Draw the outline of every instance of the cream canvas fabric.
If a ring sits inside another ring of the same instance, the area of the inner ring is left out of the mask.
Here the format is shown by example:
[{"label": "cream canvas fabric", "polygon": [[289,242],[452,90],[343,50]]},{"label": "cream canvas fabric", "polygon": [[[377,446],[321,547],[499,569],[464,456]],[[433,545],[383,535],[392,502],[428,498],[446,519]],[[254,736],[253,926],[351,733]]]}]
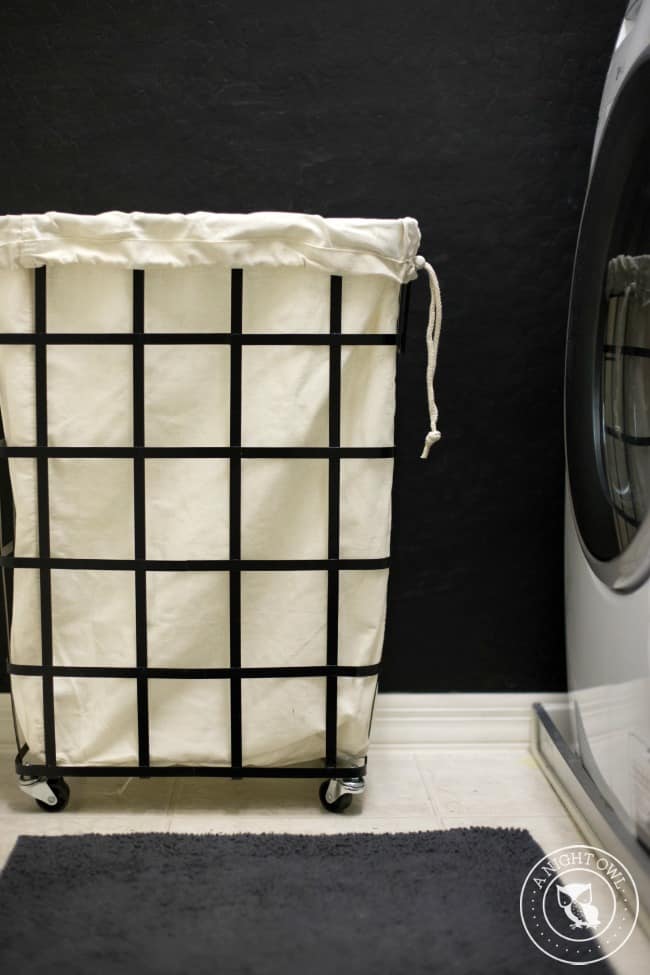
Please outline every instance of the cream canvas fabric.
[{"label": "cream canvas fabric", "polygon": [[[419,232],[415,220],[335,220],[296,214],[130,214],[114,212],[93,216],[54,213],[0,217],[0,334],[34,331],[34,269],[45,265],[48,333],[130,333],[133,329],[133,269],[144,270],[144,332],[149,333],[228,333],[231,328],[231,271],[242,268],[241,334],[327,334],[330,330],[330,275],[342,276],[341,330],[344,335],[395,335],[401,284],[415,277]],[[156,668],[184,668],[182,677],[148,679],[149,737],[152,764],[231,765],[229,679],[191,679],[186,670],[230,666],[230,572],[187,568],[171,571],[163,563],[230,559],[230,463],[229,456],[169,457],[164,449],[230,447],[231,345],[144,343],[145,446],[162,449],[145,460],[146,558],[161,563],[146,572],[147,665]],[[244,668],[324,666],[327,661],[328,572],[324,569],[246,570],[247,560],[322,560],[328,559],[328,456],[244,456],[241,462],[241,663]],[[328,448],[330,351],[328,344],[246,344],[241,346],[241,444],[250,448]],[[133,345],[129,344],[47,344],[48,447],[130,448],[134,441]],[[128,456],[50,456],[48,463],[50,557],[55,560],[134,560],[134,461]],[[135,573],[129,568],[69,567],[61,563],[51,570],[52,661],[56,667],[134,668],[137,654]],[[134,677],[59,676],[53,680],[57,762],[66,765],[138,765],[137,685]],[[243,764],[286,765],[322,759],[325,751],[326,677],[244,677],[241,686]],[[340,445],[353,450],[393,447],[396,347],[394,343],[341,345]],[[393,459],[389,456],[343,456],[340,462],[340,559],[385,560],[389,553]],[[382,651],[388,572],[384,562],[378,567],[340,569],[338,609],[338,664],[355,667],[378,664]],[[35,350],[33,344],[0,344],[0,405],[7,446],[36,446]],[[377,677],[373,675],[337,678],[338,754],[357,762],[365,757]],[[15,567],[11,665],[41,665],[40,567]],[[39,556],[36,458],[12,455],[9,464],[15,507],[15,558]],[[33,763],[44,758],[43,691],[39,674],[13,673],[11,683],[18,726]]]}]

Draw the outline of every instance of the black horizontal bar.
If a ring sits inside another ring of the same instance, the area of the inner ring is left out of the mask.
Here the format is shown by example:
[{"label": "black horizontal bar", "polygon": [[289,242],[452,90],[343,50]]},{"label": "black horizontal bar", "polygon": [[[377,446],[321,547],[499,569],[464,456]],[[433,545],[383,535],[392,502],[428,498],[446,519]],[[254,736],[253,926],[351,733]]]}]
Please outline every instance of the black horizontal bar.
[{"label": "black horizontal bar", "polygon": [[227,679],[234,677],[245,679],[329,677],[359,677],[374,676],[379,673],[380,664],[357,666],[338,665],[266,667],[186,668],[126,667],[111,667],[39,665],[19,664],[8,662],[6,672],[20,676],[40,676],[88,678],[96,679],[109,678],[132,678],[145,677],[149,679]]},{"label": "black horizontal bar", "polygon": [[115,447],[39,446],[0,446],[0,457],[33,457],[46,456],[52,458],[121,458],[130,459],[143,457],[148,458],[187,458],[191,459],[240,457],[257,459],[270,458],[294,459],[299,458],[326,458],[334,457],[360,459],[385,458],[393,457],[396,449],[390,446],[382,447],[259,447],[237,446],[209,447]]},{"label": "black horizontal bar", "polygon": [[619,441],[632,446],[650,446],[650,436],[635,436],[616,429],[610,426],[605,426],[605,431],[607,435]]},{"label": "black horizontal bar", "polygon": [[321,346],[340,345],[361,345],[388,346],[397,344],[397,335],[393,333],[236,333],[232,332],[214,333],[189,332],[185,333],[128,332],[82,333],[52,333],[17,332],[0,334],[0,344],[42,345],[131,345],[135,344],[158,345],[313,345]]},{"label": "black horizontal bar", "polygon": [[148,766],[78,766],[56,765],[26,765],[17,761],[15,767],[18,774],[33,777],[43,777],[52,778],[64,776],[152,778],[159,777],[212,777],[235,778],[308,778],[321,779],[338,777],[348,779],[364,779],[366,772],[366,762],[361,766],[337,766],[333,765],[311,766],[281,766],[271,767],[245,766],[192,766],[186,765]]},{"label": "black horizontal bar", "polygon": [[329,569],[350,570],[372,570],[389,568],[390,558],[361,559],[267,560],[254,559],[224,560],[202,560],[184,561],[139,559],[109,559],[57,558],[41,559],[37,557],[17,557],[8,555],[0,557],[0,565],[16,569],[47,567],[51,569],[130,570],[142,567],[150,571],[325,571]]},{"label": "black horizontal bar", "polygon": [[626,345],[618,346],[617,345],[605,344],[603,347],[604,352],[611,354],[621,354],[631,356],[646,358],[650,358],[650,348]]}]

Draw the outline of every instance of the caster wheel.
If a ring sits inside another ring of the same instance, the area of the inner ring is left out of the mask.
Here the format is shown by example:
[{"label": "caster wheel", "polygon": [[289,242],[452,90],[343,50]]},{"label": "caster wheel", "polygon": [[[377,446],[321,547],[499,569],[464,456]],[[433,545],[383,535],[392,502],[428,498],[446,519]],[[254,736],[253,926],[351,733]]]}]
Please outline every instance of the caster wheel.
[{"label": "caster wheel", "polygon": [[333,813],[341,813],[351,805],[353,796],[347,793],[342,794],[333,802],[328,801],[327,797],[327,793],[329,785],[329,780],[322,783],[319,789],[319,796],[321,803],[325,809]]},{"label": "caster wheel", "polygon": [[50,804],[39,799],[35,800],[37,805],[46,812],[58,812],[64,810],[68,804],[70,796],[70,788],[63,778],[54,779],[48,780],[48,786],[55,795],[57,800],[55,804]]}]

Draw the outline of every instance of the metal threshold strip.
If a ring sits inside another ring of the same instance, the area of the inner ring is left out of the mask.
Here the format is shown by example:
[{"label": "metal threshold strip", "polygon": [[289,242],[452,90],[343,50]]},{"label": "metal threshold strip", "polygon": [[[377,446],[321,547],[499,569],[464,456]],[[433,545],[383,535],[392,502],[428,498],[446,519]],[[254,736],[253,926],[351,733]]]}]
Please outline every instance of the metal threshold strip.
[{"label": "metal threshold strip", "polygon": [[536,702],[533,706],[531,750],[538,763],[569,814],[589,843],[607,850],[622,861],[632,873],[638,890],[640,902],[639,923],[650,936],[650,856],[632,835],[614,809],[600,791],[584,766],[579,756],[568,743],[543,705]]}]

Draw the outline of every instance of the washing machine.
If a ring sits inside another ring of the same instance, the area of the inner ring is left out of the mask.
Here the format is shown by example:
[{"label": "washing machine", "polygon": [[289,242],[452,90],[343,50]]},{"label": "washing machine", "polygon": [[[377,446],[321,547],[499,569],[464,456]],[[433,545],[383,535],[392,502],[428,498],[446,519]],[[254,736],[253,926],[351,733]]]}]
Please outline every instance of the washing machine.
[{"label": "washing machine", "polygon": [[565,402],[567,489],[565,536],[568,676],[574,739],[580,758],[603,797],[635,839],[650,850],[650,0],[634,0],[629,5],[619,33],[604,88],[574,266],[567,343]]}]

